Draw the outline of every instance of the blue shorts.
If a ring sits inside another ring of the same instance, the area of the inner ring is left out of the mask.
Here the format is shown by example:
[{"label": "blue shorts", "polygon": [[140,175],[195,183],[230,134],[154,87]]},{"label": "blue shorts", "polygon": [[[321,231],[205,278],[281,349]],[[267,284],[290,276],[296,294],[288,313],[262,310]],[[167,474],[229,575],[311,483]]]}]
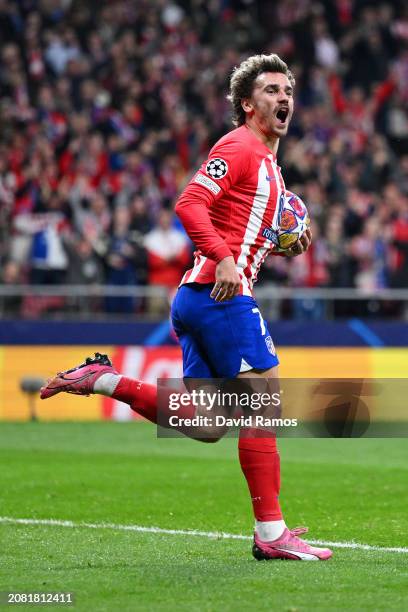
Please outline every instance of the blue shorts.
[{"label": "blue shorts", "polygon": [[248,296],[237,296],[227,302],[216,302],[210,296],[214,284],[194,284],[181,285],[172,304],[172,324],[181,344],[183,355],[183,369],[185,377],[196,378],[235,378],[239,373],[253,369],[268,369],[279,364],[272,339],[266,324],[254,299]]}]

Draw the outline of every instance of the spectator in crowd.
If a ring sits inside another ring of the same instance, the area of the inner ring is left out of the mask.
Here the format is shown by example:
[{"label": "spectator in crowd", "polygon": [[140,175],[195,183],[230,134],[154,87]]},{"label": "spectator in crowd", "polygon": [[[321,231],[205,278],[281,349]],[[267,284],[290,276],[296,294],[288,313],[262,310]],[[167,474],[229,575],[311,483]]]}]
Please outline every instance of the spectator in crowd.
[{"label": "spectator in crowd", "polygon": [[[103,261],[94,249],[90,240],[85,236],[71,234],[64,242],[65,249],[68,255],[69,263],[67,273],[65,280],[67,284],[87,286],[88,289],[98,286],[104,283],[105,279]],[[84,295],[74,296],[70,295],[68,299],[71,308],[74,312],[79,307],[81,312],[91,313],[100,307],[100,300],[90,295],[88,290]]]},{"label": "spectator in crowd", "polygon": [[[190,242],[184,231],[179,230],[172,226],[173,216],[170,211],[163,209],[159,214],[157,226],[145,235],[144,244],[147,252],[148,272],[148,284],[164,287],[169,290],[170,297],[179,284],[183,273],[187,268],[191,258],[191,253]],[[152,306],[159,303],[153,301]]]},{"label": "spectator in crowd", "polygon": [[[108,244],[105,259],[107,271],[106,278],[108,285],[115,285],[125,287],[131,287],[137,284],[138,280],[136,276],[134,263],[135,253],[131,240],[130,231],[130,214],[129,209],[123,206],[120,206],[115,209],[113,219],[111,236]],[[106,298],[106,308],[108,312],[118,312],[131,314],[135,309],[135,299],[131,296],[120,297],[114,296],[110,296]]]},{"label": "spectator in crowd", "polygon": [[28,258],[30,264],[29,273],[29,279],[32,284],[59,284],[65,280],[66,271],[68,267],[68,258],[64,247],[62,235],[66,226],[65,219],[61,213],[57,211],[56,212],[38,213],[28,213],[18,215],[15,220],[15,228],[20,234],[24,235],[31,240],[31,244],[27,243],[29,253]]},{"label": "spectator in crowd", "polygon": [[[12,287],[21,284],[22,280],[22,275],[20,265],[13,260],[8,260],[4,262],[1,273],[1,282],[5,287],[9,286]],[[6,295],[0,302],[0,314],[5,318],[13,314],[21,308],[21,297],[14,295]]]},{"label": "spectator in crowd", "polygon": [[66,279],[66,284],[83,285],[98,285],[103,284],[105,278],[103,262],[93,248],[91,241],[85,236],[75,236],[65,242],[65,249],[68,255],[69,263]]}]

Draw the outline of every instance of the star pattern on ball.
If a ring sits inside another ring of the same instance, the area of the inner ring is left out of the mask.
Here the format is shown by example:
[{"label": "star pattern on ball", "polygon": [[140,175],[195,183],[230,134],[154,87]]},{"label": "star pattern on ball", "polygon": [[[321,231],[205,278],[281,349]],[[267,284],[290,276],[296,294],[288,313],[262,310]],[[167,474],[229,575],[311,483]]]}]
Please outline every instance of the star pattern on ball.
[{"label": "star pattern on ball", "polygon": [[222,179],[226,175],[228,171],[228,165],[226,161],[220,158],[216,158],[209,161],[206,166],[206,173],[212,178],[216,180]]}]

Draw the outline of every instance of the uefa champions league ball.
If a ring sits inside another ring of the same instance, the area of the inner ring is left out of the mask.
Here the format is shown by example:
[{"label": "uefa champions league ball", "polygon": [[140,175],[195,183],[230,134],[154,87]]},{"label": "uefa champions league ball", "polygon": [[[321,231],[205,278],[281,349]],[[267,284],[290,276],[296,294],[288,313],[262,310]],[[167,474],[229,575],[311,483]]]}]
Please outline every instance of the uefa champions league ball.
[{"label": "uefa champions league ball", "polygon": [[310,218],[306,206],[301,198],[290,191],[286,191],[282,208],[280,212],[279,227],[274,233],[272,240],[280,250],[286,250],[292,247],[303,234],[310,225]]}]

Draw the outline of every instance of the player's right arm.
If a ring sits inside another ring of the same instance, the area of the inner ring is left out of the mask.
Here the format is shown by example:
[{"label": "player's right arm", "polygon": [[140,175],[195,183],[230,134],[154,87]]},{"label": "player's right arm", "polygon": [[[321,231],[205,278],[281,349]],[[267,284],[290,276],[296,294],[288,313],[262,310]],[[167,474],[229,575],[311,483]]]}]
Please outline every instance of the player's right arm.
[{"label": "player's right arm", "polygon": [[[239,147],[239,143],[232,141],[217,144],[210,153],[209,157],[200,168],[181,195],[176,205],[175,210],[182,222],[190,238],[201,252],[208,258],[217,262],[215,274],[216,280],[211,296],[217,301],[224,301],[230,299],[238,294],[241,284],[241,279],[238,273],[232,253],[229,247],[212,223],[209,212],[210,207],[216,207],[219,199],[226,194],[232,185],[238,182],[247,168],[247,154]],[[223,211],[221,207],[217,212],[222,220]],[[228,225],[228,219],[223,219],[224,223]]]},{"label": "player's right arm", "polygon": [[232,255],[225,258],[218,263],[215,271],[216,281],[212,291],[210,297],[215,299],[215,301],[219,302],[231,299],[240,292],[241,279],[237,271],[235,261]]}]

